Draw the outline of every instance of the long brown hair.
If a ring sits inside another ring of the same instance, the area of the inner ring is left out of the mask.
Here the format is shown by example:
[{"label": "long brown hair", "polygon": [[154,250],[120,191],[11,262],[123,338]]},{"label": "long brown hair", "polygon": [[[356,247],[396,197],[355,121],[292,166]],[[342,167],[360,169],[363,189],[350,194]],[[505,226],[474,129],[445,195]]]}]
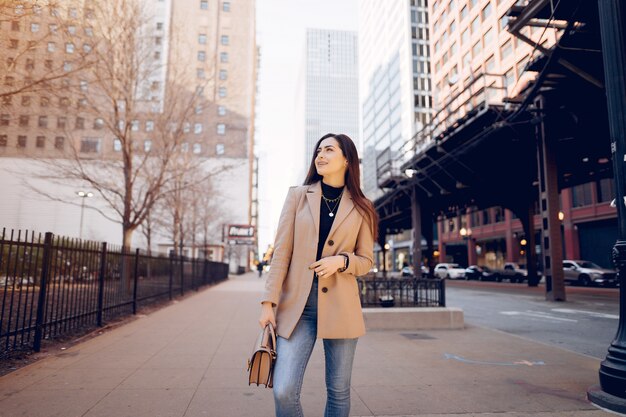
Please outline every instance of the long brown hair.
[{"label": "long brown hair", "polygon": [[363,193],[360,186],[360,169],[358,153],[356,148],[351,138],[344,134],[335,134],[329,133],[320,138],[315,145],[308,173],[304,181],[303,185],[309,185],[321,180],[324,178],[317,173],[315,162],[318,147],[323,140],[332,137],[337,141],[342,152],[348,162],[348,166],[345,175],[345,185],[349,191],[358,210],[367,220],[369,224],[375,241],[378,237],[378,215],[372,203]]}]

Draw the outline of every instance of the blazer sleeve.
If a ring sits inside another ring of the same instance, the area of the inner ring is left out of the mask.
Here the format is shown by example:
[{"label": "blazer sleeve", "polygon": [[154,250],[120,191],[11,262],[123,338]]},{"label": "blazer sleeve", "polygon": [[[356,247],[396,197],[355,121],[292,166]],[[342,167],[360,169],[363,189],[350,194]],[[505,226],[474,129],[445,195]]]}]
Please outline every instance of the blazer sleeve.
[{"label": "blazer sleeve", "polygon": [[368,223],[364,218],[360,226],[357,237],[356,245],[354,253],[348,252],[340,252],[340,254],[345,254],[349,257],[348,267],[344,273],[350,273],[356,276],[364,275],[369,272],[373,265],[373,252],[374,242],[372,230]]},{"label": "blazer sleeve", "polygon": [[270,301],[274,306],[278,304],[283,282],[287,274],[293,252],[294,228],[297,205],[296,191],[296,187],[290,187],[279,219],[276,237],[274,243],[274,250],[269,274],[266,281],[265,290],[262,297],[261,302]]}]

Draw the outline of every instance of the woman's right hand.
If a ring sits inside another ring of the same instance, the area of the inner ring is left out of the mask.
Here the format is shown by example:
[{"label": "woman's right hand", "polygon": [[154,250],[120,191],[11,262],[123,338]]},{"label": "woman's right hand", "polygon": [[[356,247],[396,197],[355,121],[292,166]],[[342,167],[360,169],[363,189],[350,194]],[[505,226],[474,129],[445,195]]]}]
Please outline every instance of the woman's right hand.
[{"label": "woman's right hand", "polygon": [[261,328],[265,328],[268,322],[272,323],[272,324],[276,330],[276,323],[274,311],[272,307],[272,302],[262,302],[262,309],[259,321]]}]

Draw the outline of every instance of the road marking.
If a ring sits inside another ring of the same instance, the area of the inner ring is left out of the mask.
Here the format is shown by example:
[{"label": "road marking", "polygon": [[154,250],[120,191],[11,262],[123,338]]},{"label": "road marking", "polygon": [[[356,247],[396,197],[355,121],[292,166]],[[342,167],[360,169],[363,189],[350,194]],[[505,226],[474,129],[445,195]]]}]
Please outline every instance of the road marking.
[{"label": "road marking", "polygon": [[557,317],[549,314],[549,313],[538,312],[536,311],[529,310],[524,312],[518,311],[501,311],[500,314],[512,316],[525,316],[542,319],[556,321],[570,322],[577,323],[578,320],[566,318]]},{"label": "road marking", "polygon": [[613,319],[618,320],[620,315],[609,314],[590,311],[579,310],[562,308],[552,309],[552,311],[559,313],[572,314],[583,314],[599,318]]},{"label": "road marking", "polygon": [[478,361],[464,358],[460,356],[452,354],[444,353],[444,357],[447,359],[451,359],[456,360],[460,362],[471,364],[485,365],[506,366],[540,366],[545,365],[545,361],[532,361],[524,360],[512,362],[492,362]]}]

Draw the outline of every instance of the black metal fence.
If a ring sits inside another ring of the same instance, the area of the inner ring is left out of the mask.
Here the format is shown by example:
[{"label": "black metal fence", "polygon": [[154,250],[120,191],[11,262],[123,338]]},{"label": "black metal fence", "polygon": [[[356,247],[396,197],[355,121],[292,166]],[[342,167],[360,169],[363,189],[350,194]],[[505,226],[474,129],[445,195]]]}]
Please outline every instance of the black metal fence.
[{"label": "black metal fence", "polygon": [[426,279],[410,277],[394,278],[380,279],[382,278],[359,277],[358,281],[361,304],[364,307],[445,307],[445,280],[439,279]]},{"label": "black metal fence", "polygon": [[13,231],[9,233],[3,228],[0,244],[0,359],[15,350],[40,350],[42,342],[62,335],[85,332],[117,317],[136,313],[140,307],[164,300],[208,284],[220,282],[228,277],[228,264],[198,259],[144,255],[138,250],[126,251],[120,246],[56,236],[49,232],[44,235],[31,232]]}]

